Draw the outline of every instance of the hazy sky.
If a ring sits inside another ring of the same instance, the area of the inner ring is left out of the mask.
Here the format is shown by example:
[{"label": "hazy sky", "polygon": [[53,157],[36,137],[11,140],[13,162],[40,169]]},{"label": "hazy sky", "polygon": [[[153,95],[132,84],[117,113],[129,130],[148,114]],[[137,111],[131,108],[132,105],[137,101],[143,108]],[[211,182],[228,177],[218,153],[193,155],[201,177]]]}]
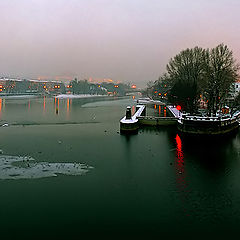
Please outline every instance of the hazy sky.
[{"label": "hazy sky", "polygon": [[184,48],[197,46],[206,47],[213,47],[222,42],[226,44],[233,50],[235,58],[240,62],[240,0],[0,0],[0,75],[11,75],[23,77],[53,76],[66,76],[84,78],[109,78],[126,82],[132,82],[142,85],[151,80],[155,80],[165,71],[165,67],[171,57],[175,55]]}]

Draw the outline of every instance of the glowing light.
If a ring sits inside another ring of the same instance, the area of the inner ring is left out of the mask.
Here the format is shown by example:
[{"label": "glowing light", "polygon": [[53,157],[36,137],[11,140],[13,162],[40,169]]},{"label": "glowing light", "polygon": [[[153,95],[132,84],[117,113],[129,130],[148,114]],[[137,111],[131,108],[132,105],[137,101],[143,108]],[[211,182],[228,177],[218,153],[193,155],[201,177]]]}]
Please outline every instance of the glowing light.
[{"label": "glowing light", "polygon": [[179,105],[177,105],[176,108],[179,112],[181,110],[181,106]]},{"label": "glowing light", "polygon": [[119,86],[117,85],[113,86],[116,88],[119,88]]},{"label": "glowing light", "polygon": [[160,96],[161,96],[161,93],[157,94]]},{"label": "glowing light", "polygon": [[136,89],[136,85],[132,85],[131,88]]}]

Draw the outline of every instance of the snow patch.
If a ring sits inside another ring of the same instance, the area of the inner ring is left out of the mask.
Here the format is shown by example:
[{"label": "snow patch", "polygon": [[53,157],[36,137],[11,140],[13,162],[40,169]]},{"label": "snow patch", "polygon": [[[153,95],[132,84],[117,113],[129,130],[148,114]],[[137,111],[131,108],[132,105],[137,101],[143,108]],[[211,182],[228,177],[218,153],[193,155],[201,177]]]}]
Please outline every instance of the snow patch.
[{"label": "snow patch", "polygon": [[35,158],[29,157],[16,156],[0,155],[0,179],[4,180],[5,179],[34,179],[48,177],[55,177],[59,174],[68,175],[82,175],[87,173],[92,167],[85,164],[79,163],[56,163],[40,162],[36,162]]},{"label": "snow patch", "polygon": [[10,99],[21,99],[32,98],[36,98],[40,96],[36,95],[0,95],[1,98]]}]

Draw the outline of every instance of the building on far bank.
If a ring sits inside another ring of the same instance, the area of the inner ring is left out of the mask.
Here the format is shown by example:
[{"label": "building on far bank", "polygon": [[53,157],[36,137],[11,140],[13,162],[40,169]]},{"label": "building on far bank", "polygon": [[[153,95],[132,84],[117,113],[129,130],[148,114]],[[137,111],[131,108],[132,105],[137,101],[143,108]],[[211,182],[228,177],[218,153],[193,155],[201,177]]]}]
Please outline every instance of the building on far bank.
[{"label": "building on far bank", "polygon": [[240,90],[240,80],[238,80],[234,83],[233,83],[230,93],[229,98],[234,98],[239,94]]},{"label": "building on far bank", "polygon": [[240,80],[238,80],[238,81],[234,83],[234,96],[237,96],[239,94],[240,90]]},{"label": "building on far bank", "polygon": [[53,81],[33,80],[24,79],[4,78],[0,78],[0,95],[4,95],[33,94],[53,94],[51,95],[65,93],[65,86],[62,82],[58,81]]}]

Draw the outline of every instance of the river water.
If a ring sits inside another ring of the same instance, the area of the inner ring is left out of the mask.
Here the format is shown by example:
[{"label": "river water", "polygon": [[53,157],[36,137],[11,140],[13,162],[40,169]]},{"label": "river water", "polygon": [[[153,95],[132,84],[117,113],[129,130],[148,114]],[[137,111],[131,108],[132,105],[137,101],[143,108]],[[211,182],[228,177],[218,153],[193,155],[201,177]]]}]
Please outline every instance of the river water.
[{"label": "river water", "polygon": [[[112,238],[143,238],[172,236],[176,237],[219,236],[228,236],[238,231],[240,218],[240,134],[219,139],[184,139],[173,127],[151,128],[140,129],[137,135],[126,136],[119,134],[119,121],[125,113],[126,106],[134,103],[132,98],[112,99],[99,98],[89,99],[25,98],[27,99],[0,99],[0,123],[5,126],[0,127],[0,149],[5,162],[9,166],[1,168],[0,177],[0,225],[2,235],[6,239],[11,236],[35,238],[53,238],[78,239],[83,236],[93,237],[108,236]],[[32,158],[35,163],[35,171],[31,164],[17,166],[21,174],[10,174],[4,180],[5,172],[10,169],[9,156],[15,159]],[[49,172],[54,163],[68,168],[68,172],[57,172],[53,177],[43,174]],[[71,171],[78,163],[88,167],[86,172],[75,174]],[[37,166],[45,163],[50,169],[44,170],[38,167],[38,174],[34,176]],[[159,107],[148,110],[149,114],[159,114]]]}]

